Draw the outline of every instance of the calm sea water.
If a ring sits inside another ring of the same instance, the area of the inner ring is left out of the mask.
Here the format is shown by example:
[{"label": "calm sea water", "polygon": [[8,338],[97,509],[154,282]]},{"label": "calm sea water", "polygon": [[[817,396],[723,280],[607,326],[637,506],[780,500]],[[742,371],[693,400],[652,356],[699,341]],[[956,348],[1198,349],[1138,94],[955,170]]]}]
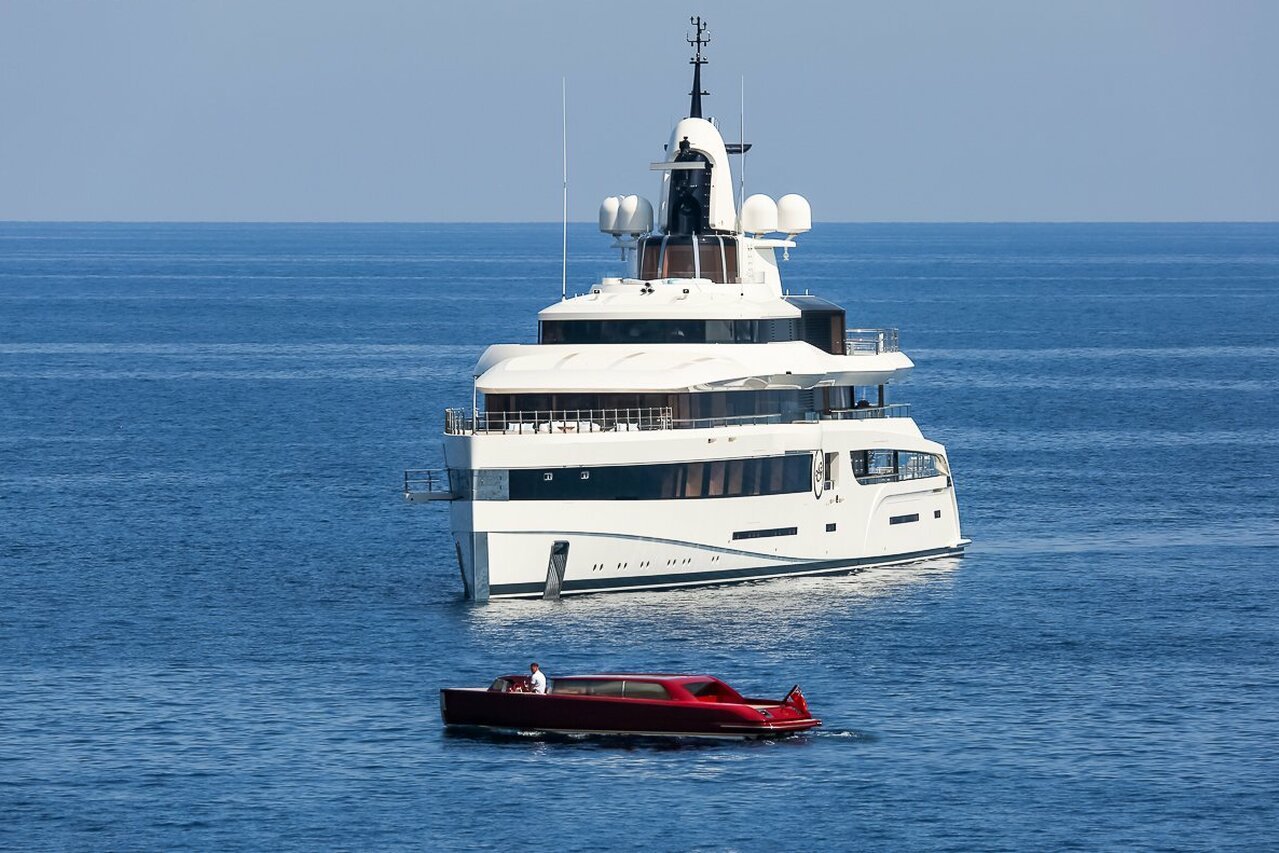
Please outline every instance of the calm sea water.
[{"label": "calm sea water", "polygon": [[[401,469],[438,464],[442,407],[469,402],[469,367],[488,342],[534,340],[536,309],[558,298],[558,225],[0,225],[0,846],[27,849],[429,848],[456,847],[791,849],[1279,848],[1279,225],[824,225],[804,238],[784,271],[793,290],[810,289],[844,304],[855,326],[897,326],[919,369],[893,399],[910,402],[923,429],[949,446],[970,556],[908,568],[728,588],[474,606],[463,603],[443,508],[402,502]],[[780,694],[798,680],[827,726],[816,735],[777,743],[700,745],[449,736],[440,729],[436,689],[521,670],[535,658],[552,674],[603,668],[710,671],[753,693]],[[578,289],[617,269],[603,238],[575,225],[570,279]]]}]

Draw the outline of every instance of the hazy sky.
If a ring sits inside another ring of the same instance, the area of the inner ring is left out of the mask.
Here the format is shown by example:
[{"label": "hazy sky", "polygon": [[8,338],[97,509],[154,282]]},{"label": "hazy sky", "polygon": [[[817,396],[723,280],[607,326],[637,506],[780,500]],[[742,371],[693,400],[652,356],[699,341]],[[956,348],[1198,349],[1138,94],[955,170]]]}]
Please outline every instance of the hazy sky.
[{"label": "hazy sky", "polygon": [[0,219],[161,220],[557,220],[560,215],[560,79],[567,76],[571,219],[592,220],[602,196],[635,191],[654,199],[659,177],[648,169],[689,100],[687,16],[701,13],[711,24],[706,106],[732,141],[737,135],[741,78],[747,89],[747,191],[806,194],[818,220],[1279,220],[1279,1],[991,0],[984,2],[684,2],[605,3],[497,0],[320,2],[0,0]]}]

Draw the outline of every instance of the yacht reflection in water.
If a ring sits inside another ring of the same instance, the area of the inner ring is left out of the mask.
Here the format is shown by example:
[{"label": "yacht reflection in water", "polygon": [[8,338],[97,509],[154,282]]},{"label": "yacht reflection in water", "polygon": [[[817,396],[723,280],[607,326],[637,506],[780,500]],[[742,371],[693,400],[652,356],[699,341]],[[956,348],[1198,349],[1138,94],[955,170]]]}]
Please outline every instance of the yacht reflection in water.
[{"label": "yacht reflection in water", "polygon": [[[725,587],[709,597],[698,589],[640,592],[625,596],[595,596],[566,600],[549,610],[546,603],[512,601],[501,607],[467,609],[464,619],[476,648],[500,647],[509,643],[511,632],[551,632],[557,645],[567,640],[582,647],[615,650],[596,661],[575,656],[574,667],[616,666],[616,639],[634,633],[636,616],[651,612],[660,614],[661,627],[654,627],[655,639],[671,642],[675,654],[686,655],[691,648],[703,652],[702,644],[707,637],[715,637],[717,644],[777,651],[777,636],[786,636],[790,645],[804,642],[806,638],[828,638],[832,623],[843,623],[863,610],[930,588],[946,596],[960,562],[959,558],[940,558],[906,566],[858,570],[852,574],[767,581]],[[670,666],[677,662],[637,659],[626,661],[629,665]],[[662,654],[660,646],[652,646],[644,654]],[[732,654],[726,660],[738,666]],[[705,659],[697,655],[689,664]]]}]

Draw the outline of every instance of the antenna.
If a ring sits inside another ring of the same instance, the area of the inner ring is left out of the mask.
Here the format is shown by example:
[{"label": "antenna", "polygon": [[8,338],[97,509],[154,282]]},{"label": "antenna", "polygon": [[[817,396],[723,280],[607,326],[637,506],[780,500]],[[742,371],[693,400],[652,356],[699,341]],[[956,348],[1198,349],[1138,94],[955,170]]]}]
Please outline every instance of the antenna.
[{"label": "antenna", "polygon": [[563,197],[562,266],[562,290],[561,297],[562,301],[566,301],[567,263],[567,136],[566,105],[566,78],[562,76],[562,193]]},{"label": "antenna", "polygon": [[741,78],[740,101],[740,133],[739,138],[742,142],[739,161],[739,189],[738,210],[740,211],[744,202],[745,168],[745,155],[747,147],[744,142],[746,138],[744,126],[745,99],[744,88],[744,74]]},{"label": "antenna", "polygon": [[707,63],[702,54],[702,48],[710,43],[710,38],[707,34],[707,26],[699,16],[688,19],[695,28],[696,32],[695,38],[686,36],[688,44],[696,47],[696,53],[689,63],[694,65],[693,90],[689,93],[692,97],[689,116],[693,118],[702,118],[701,96],[709,94],[701,89],[700,70],[701,66]]}]

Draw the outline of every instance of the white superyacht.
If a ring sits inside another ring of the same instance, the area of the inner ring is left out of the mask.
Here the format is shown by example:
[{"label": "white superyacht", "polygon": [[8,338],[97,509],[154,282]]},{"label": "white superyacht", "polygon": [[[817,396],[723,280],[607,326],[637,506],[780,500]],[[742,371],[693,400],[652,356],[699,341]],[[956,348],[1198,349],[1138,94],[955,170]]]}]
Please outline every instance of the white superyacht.
[{"label": "white superyacht", "polygon": [[965,546],[945,447],[924,437],[905,404],[888,402],[885,389],[913,368],[893,329],[847,329],[844,309],[817,297],[785,294],[776,257],[812,226],[809,204],[799,195],[735,199],[729,159],[750,146],[725,143],[715,123],[702,117],[700,69],[706,30],[697,18],[690,115],[677,123],[664,150],[658,210],[638,195],[605,199],[599,225],[623,249],[629,270],[540,311],[538,344],[490,346],[476,365],[472,408],[445,411],[444,472],[406,471],[404,489],[409,500],[449,500],[452,532],[466,597],[477,601],[700,585],[837,572],[961,554]]}]

